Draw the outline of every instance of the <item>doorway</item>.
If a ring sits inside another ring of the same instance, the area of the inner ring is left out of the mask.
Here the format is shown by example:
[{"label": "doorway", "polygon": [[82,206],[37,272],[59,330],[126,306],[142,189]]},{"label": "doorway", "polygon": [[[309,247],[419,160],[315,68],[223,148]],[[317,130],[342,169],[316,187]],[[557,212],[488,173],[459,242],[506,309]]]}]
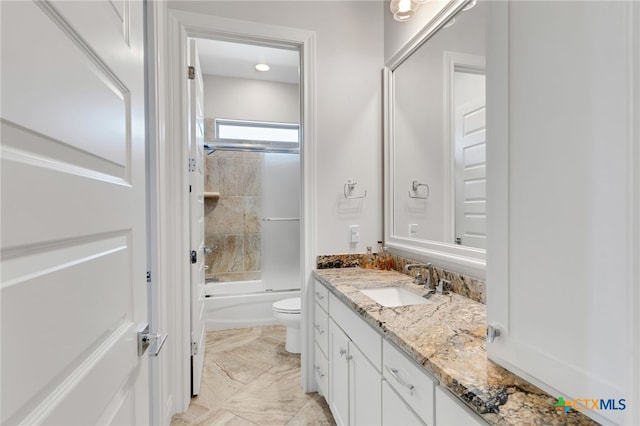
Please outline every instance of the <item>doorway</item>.
[{"label": "doorway", "polygon": [[[184,82],[188,79],[187,40],[193,38],[224,41],[300,51],[299,68],[299,111],[300,141],[299,156],[301,181],[300,186],[299,248],[300,258],[300,293],[302,300],[302,328],[308,332],[303,332],[302,377],[302,387],[305,392],[314,390],[311,364],[304,353],[313,353],[307,347],[313,345],[304,335],[312,335],[310,323],[305,314],[308,303],[305,296],[311,280],[311,271],[314,265],[312,233],[314,217],[311,207],[311,189],[313,185],[313,160],[310,154],[313,150],[312,77],[314,50],[314,33],[306,31],[267,25],[256,27],[243,21],[194,14],[176,11],[170,11],[170,42],[169,61],[171,69],[168,89],[172,97],[172,110],[177,112],[168,124],[170,137],[177,141],[183,140],[187,133],[188,113],[187,109],[188,99]],[[191,382],[190,348],[191,342],[190,315],[190,286],[174,287],[173,308],[176,312],[176,361],[179,365],[176,392],[176,411],[184,410],[189,405]],[[177,252],[190,253],[188,196],[189,176],[189,154],[186,144],[175,143],[172,147],[173,162],[178,166],[177,170],[165,170],[165,174],[176,174],[176,183],[169,191],[176,204],[171,208],[175,216],[175,223],[182,223],[171,231],[178,246]],[[174,265],[176,274],[181,277],[181,282],[190,282],[189,264],[183,261]]]}]

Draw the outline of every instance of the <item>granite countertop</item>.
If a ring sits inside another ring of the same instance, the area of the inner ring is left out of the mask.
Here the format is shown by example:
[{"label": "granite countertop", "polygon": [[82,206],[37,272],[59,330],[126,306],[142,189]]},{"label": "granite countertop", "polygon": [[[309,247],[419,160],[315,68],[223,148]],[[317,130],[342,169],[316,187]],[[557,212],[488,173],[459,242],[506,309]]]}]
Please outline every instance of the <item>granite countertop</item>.
[{"label": "granite countertop", "polygon": [[361,268],[315,269],[314,276],[371,325],[413,359],[490,424],[503,425],[526,424],[553,425],[590,425],[598,424],[575,410],[565,414],[553,407],[557,399],[488,359],[485,346],[486,306],[454,293],[447,295],[434,295],[429,299],[434,303],[389,308],[381,306],[358,290],[364,288],[399,286],[423,295],[424,288],[413,283],[412,277],[393,271],[370,270]]}]

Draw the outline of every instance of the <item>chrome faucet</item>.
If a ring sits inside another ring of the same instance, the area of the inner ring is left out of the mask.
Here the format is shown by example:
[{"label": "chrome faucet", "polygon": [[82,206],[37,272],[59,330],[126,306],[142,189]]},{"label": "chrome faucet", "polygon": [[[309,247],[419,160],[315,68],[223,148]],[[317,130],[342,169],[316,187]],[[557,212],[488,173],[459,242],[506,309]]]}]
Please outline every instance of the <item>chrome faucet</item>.
[{"label": "chrome faucet", "polygon": [[451,281],[443,278],[441,278],[435,288],[435,292],[438,294],[447,294],[449,293],[448,289],[449,289],[451,285]]},{"label": "chrome faucet", "polygon": [[424,282],[422,276],[421,271],[418,271],[415,276],[415,283],[418,285],[424,285],[426,289],[430,289],[430,268],[432,265],[431,263],[425,264],[417,263],[412,264],[408,264],[404,266],[405,273],[415,268],[426,268],[427,270],[426,277],[424,277]]}]

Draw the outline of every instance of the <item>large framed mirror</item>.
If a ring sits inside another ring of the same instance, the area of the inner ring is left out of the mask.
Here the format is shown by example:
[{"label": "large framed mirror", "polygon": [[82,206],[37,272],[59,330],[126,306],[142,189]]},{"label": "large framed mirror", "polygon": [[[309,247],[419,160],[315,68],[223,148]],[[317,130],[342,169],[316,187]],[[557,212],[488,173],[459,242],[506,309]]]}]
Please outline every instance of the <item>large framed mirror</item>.
[{"label": "large framed mirror", "polygon": [[387,63],[385,69],[385,239],[390,249],[423,257],[479,275],[484,275],[486,252],[486,125],[485,45],[486,23],[484,2],[473,0],[452,0],[445,5],[440,13]]}]

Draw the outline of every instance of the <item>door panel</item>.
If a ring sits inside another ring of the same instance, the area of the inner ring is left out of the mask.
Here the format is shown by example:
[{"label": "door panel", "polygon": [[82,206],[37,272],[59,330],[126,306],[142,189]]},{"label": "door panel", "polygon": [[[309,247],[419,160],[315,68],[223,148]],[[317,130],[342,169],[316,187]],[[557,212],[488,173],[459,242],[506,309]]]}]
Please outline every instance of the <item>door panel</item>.
[{"label": "door panel", "polygon": [[191,265],[191,332],[192,346],[195,342],[195,355],[192,351],[192,395],[196,396],[199,392],[204,362],[205,344],[205,313],[204,309],[205,289],[205,259],[204,206],[204,119],[203,94],[203,80],[195,40],[189,40],[189,62],[195,69],[195,78],[189,81],[189,137],[190,157],[194,163],[194,167],[190,173],[190,217],[191,247],[197,254],[197,261]]},{"label": "door panel", "polygon": [[486,112],[485,99],[481,98],[466,103],[458,107],[455,114],[455,184],[456,188],[455,199],[455,236],[462,245],[480,248],[486,248]]},{"label": "door panel", "polygon": [[381,405],[382,405],[381,376],[379,371],[374,367],[353,342],[350,342],[349,347],[351,383],[351,390],[350,388],[352,406],[350,407],[351,425],[380,425],[382,420]]},{"label": "door panel", "polygon": [[347,355],[350,340],[347,336],[331,318],[329,324],[329,404],[331,411],[338,426],[349,424],[349,373]]},{"label": "door panel", "polygon": [[1,401],[1,423],[49,424],[148,423],[148,359],[137,354],[137,328],[147,317],[145,226],[144,110],[143,13],[141,2],[126,7],[130,39],[123,39],[123,27],[106,18],[105,11],[115,15],[109,2],[23,2],[2,2],[2,191],[2,244],[1,248],[2,314],[2,390]]}]

